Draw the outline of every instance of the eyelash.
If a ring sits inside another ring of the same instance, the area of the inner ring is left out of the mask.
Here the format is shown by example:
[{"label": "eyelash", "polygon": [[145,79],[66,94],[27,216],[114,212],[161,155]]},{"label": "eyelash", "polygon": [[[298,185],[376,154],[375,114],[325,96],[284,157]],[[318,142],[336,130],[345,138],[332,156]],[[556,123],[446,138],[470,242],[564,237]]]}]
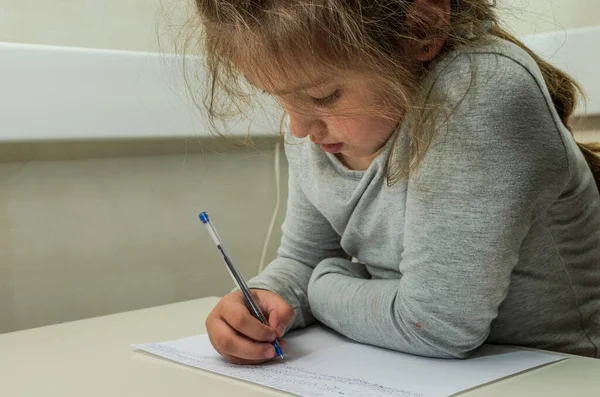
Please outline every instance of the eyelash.
[{"label": "eyelash", "polygon": [[337,89],[331,95],[321,98],[311,98],[314,103],[314,104],[320,107],[326,107],[332,105],[340,96],[340,91],[341,90]]}]

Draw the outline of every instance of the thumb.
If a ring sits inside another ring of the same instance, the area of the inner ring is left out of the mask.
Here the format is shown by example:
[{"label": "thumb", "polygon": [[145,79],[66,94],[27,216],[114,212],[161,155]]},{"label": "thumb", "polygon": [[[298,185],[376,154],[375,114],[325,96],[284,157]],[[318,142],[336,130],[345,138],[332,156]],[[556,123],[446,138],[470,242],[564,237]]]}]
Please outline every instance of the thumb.
[{"label": "thumb", "polygon": [[281,338],[284,334],[286,330],[291,324],[294,318],[295,313],[291,305],[278,295],[274,293],[270,293],[268,298],[264,297],[261,302],[268,317],[269,326],[275,330],[278,338]]}]

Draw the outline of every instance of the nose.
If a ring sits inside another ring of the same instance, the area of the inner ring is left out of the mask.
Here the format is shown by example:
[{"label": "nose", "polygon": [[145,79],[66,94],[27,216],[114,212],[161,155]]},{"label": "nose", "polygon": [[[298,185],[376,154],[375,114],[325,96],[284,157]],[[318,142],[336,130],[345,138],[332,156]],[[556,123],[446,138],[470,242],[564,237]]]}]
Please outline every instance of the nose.
[{"label": "nose", "polygon": [[309,136],[313,138],[323,135],[326,128],[325,123],[319,119],[311,116],[288,110],[291,134],[295,137],[300,139]]}]

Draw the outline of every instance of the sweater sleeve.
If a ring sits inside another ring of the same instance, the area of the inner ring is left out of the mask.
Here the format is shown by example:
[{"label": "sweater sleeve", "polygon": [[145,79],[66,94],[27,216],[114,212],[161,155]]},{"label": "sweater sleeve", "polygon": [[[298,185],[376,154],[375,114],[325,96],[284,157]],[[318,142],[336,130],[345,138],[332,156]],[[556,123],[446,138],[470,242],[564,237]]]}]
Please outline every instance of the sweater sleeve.
[{"label": "sweater sleeve", "polygon": [[464,358],[488,338],[491,324],[508,292],[512,270],[518,261],[520,246],[539,210],[544,211],[568,178],[567,158],[556,118],[538,81],[522,66],[511,60],[489,54],[477,57],[489,57],[496,69],[493,76],[477,75],[486,84],[475,84],[464,98],[459,95],[471,82],[470,64],[459,59],[436,84],[442,92],[456,92],[461,104],[437,133],[418,171],[409,178],[406,204],[404,250],[399,268],[402,277],[395,280],[370,280],[354,275],[351,264],[344,259],[328,258],[321,262],[313,272],[308,291],[311,309],[318,320],[350,338],[360,342],[420,355],[445,358]]},{"label": "sweater sleeve", "polygon": [[293,160],[294,156],[290,156],[289,150],[298,150],[293,147],[285,147],[288,152],[289,168],[288,196],[286,214],[282,227],[282,238],[276,259],[269,264],[262,273],[248,281],[248,287],[256,289],[264,289],[278,294],[293,307],[295,315],[292,323],[286,331],[307,326],[315,322],[309,306],[307,292],[309,280],[316,265],[325,259],[335,257],[342,258],[346,256],[340,244],[341,237],[335,231],[328,221],[309,201],[302,190],[302,184],[298,183],[299,173],[303,171]]}]

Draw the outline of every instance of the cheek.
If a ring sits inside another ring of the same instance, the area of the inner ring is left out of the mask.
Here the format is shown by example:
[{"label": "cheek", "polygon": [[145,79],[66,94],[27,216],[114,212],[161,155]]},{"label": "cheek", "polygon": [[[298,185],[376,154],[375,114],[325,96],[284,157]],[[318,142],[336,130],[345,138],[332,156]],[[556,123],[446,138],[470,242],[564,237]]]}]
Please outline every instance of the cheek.
[{"label": "cheek", "polygon": [[387,139],[393,131],[396,123],[391,120],[379,117],[366,117],[349,118],[331,118],[328,124],[341,136],[356,142],[377,139]]}]

